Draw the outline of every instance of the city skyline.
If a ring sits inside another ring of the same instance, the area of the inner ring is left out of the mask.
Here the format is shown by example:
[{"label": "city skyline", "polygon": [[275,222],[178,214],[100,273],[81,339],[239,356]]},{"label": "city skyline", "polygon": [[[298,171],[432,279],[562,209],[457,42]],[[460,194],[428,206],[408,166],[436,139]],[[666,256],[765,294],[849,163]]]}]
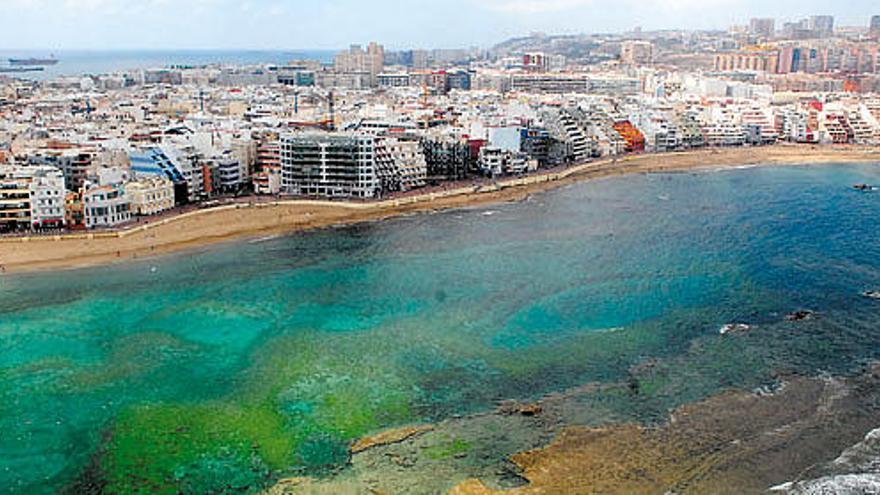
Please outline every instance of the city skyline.
[{"label": "city skyline", "polygon": [[9,0],[4,29],[0,34],[0,47],[7,49],[91,50],[186,49],[339,49],[359,40],[378,39],[391,49],[445,47],[490,46],[505,39],[534,32],[561,34],[625,32],[639,26],[646,30],[679,29],[725,29],[732,25],[746,25],[751,17],[774,17],[782,22],[816,14],[835,15],[838,26],[867,26],[871,16],[877,13],[872,1],[856,0],[829,8],[828,2],[808,1],[759,2],[754,0],[677,0],[670,2],[625,0],[613,3],[603,0],[555,0],[538,3],[521,0],[449,0],[445,2],[405,2],[382,0],[367,3],[350,0],[333,0],[318,4],[272,0],[181,0],[147,0],[134,6],[120,0]]}]

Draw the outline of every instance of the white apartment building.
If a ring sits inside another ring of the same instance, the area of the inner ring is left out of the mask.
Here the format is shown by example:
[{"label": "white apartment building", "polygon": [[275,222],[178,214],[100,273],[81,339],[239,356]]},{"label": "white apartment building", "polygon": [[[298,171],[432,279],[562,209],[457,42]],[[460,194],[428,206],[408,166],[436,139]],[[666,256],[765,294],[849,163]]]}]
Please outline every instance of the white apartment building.
[{"label": "white apartment building", "polygon": [[873,125],[866,120],[862,113],[857,110],[847,112],[847,122],[852,130],[853,136],[853,142],[860,144],[875,144],[880,140],[877,131]]},{"label": "white apartment building", "polygon": [[194,145],[166,145],[161,147],[161,152],[169,160],[167,160],[181,176],[187,184],[188,200],[195,203],[208,195],[207,187],[211,187],[210,180],[207,184],[205,179],[206,173],[202,165],[203,157]]},{"label": "white apartment building", "polygon": [[745,144],[746,140],[746,134],[743,129],[742,125],[729,122],[717,122],[703,127],[703,131],[706,139],[707,146],[740,146]]},{"label": "white apartment building", "polygon": [[552,137],[565,144],[566,148],[566,154],[575,162],[579,162],[587,159],[593,155],[593,142],[584,129],[579,120],[586,124],[586,117],[580,109],[556,109],[546,111],[540,116]]},{"label": "white apartment building", "polygon": [[217,166],[219,179],[219,187],[220,191],[229,193],[232,192],[237,192],[243,188],[250,180],[249,172],[247,164],[231,153],[227,153],[214,159]]},{"label": "white apartment building", "polygon": [[31,225],[36,228],[49,227],[60,227],[64,225],[65,215],[65,203],[66,193],[64,176],[61,171],[52,167],[40,167],[32,171],[32,178],[29,186],[31,210]]},{"label": "white apartment building", "polygon": [[636,113],[632,118],[636,126],[643,134],[645,138],[645,150],[649,152],[665,152],[677,149],[681,146],[678,129],[676,125],[672,122],[660,111],[652,111],[649,110]]},{"label": "white apartment building", "polygon": [[498,147],[485,146],[480,150],[479,163],[479,167],[484,174],[492,176],[498,176],[508,174],[516,175],[531,171],[537,170],[538,164],[536,160],[530,160],[526,154],[517,152],[506,151]]},{"label": "white apartment building", "polygon": [[806,112],[796,109],[788,109],[782,114],[783,122],[783,133],[782,138],[791,142],[804,143],[814,143],[818,141],[818,137],[815,130],[809,128],[809,118]]},{"label": "white apartment building", "polygon": [[61,171],[54,167],[42,166],[16,167],[3,165],[0,169],[0,230],[14,230],[24,228],[60,227],[64,225],[65,211],[65,196],[64,177]]},{"label": "white apartment building", "polygon": [[131,220],[130,204],[125,194],[125,190],[122,185],[93,186],[87,182],[82,195],[84,211],[84,219],[86,228],[110,227],[125,223]]},{"label": "white apartment building", "polygon": [[502,149],[497,147],[484,146],[480,151],[479,160],[479,165],[480,169],[485,175],[496,176],[502,175],[504,168],[504,153]]}]

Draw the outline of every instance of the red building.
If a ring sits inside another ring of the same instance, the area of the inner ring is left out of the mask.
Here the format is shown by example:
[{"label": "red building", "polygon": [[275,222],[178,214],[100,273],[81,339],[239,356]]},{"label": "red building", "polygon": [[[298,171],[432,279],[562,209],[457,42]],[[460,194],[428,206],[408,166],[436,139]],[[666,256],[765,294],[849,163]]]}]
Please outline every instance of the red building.
[{"label": "red building", "polygon": [[645,148],[645,137],[630,121],[624,120],[614,124],[614,128],[626,142],[626,152],[642,152]]}]

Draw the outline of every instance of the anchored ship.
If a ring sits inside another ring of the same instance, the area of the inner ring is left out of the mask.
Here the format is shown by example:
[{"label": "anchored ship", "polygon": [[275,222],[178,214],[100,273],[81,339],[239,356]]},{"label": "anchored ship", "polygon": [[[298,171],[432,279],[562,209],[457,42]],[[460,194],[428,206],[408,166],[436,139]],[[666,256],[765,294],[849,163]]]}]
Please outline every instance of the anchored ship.
[{"label": "anchored ship", "polygon": [[0,73],[17,73],[36,72],[40,72],[45,70],[45,68],[41,66],[22,66],[6,67],[0,66]]},{"label": "anchored ship", "polygon": [[12,58],[8,59],[10,66],[50,66],[55,65],[59,62],[56,58],[52,57],[46,59],[32,58],[24,59]]}]

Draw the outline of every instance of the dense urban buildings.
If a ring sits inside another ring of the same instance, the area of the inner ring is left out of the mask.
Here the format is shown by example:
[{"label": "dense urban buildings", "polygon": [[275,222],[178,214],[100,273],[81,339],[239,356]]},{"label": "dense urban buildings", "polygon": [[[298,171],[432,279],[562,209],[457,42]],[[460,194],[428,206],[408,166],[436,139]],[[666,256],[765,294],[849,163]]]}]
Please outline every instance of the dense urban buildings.
[{"label": "dense urban buildings", "polygon": [[880,136],[880,14],[859,27],[839,26],[831,16],[815,15],[793,22],[757,18],[723,32],[636,32],[617,35],[556,36],[541,34],[510,40],[488,50],[468,49],[387,51],[378,41],[340,51],[330,63],[298,59],[280,65],[163,67],[106,74],[60,77],[42,82],[0,76],[0,231],[114,228],[192,207],[261,196],[325,198],[367,201],[460,182],[523,174],[631,153],[656,153],[716,146],[761,146],[775,144],[879,144]]}]

